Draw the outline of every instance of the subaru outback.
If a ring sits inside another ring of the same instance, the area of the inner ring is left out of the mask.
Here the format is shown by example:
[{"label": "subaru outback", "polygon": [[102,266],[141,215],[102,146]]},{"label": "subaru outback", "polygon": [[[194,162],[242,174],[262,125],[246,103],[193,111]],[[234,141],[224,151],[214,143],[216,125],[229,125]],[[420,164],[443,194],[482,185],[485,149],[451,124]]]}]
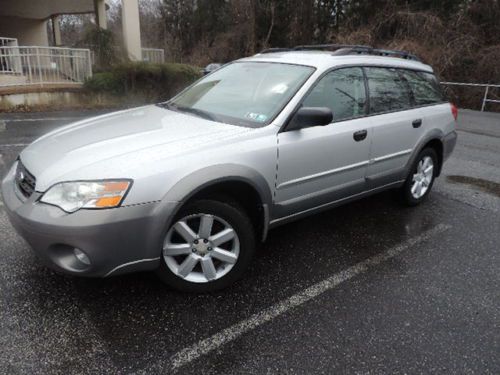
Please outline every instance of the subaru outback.
[{"label": "subaru outback", "polygon": [[271,50],[227,64],[205,76],[167,102],[112,113],[70,124],[41,137],[23,150],[3,181],[1,190],[6,210],[13,225],[32,247],[42,263],[66,274],[100,277],[153,269],[169,286],[183,291],[206,292],[224,288],[240,278],[252,259],[257,243],[265,240],[269,229],[296,219],[389,189],[397,189],[403,202],[413,207],[425,200],[456,142],[457,109],[445,100],[432,68],[407,52],[381,50],[362,46],[314,46]]}]

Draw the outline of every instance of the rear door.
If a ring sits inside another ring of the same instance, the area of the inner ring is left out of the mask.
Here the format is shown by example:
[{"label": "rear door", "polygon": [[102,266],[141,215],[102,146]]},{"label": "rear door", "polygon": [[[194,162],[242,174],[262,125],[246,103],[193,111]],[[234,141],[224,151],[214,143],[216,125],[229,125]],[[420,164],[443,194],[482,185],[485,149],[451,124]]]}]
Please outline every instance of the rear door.
[{"label": "rear door", "polygon": [[367,105],[365,84],[362,68],[356,67],[346,67],[329,72],[320,79],[303,101],[303,107],[328,107],[333,111],[334,122],[326,126],[320,126],[278,133],[279,149],[276,193],[275,197],[277,214],[281,217],[319,206],[365,190],[365,174],[369,160],[371,133],[369,121],[366,117]]},{"label": "rear door", "polygon": [[434,129],[440,129],[445,135],[454,129],[453,120],[451,113],[449,104],[445,99],[440,87],[439,82],[434,74],[428,72],[407,70],[400,70],[402,76],[408,83],[412,92],[413,99],[415,107],[420,107],[423,122],[422,127],[423,131],[427,134]]},{"label": "rear door", "polygon": [[381,67],[365,67],[365,71],[368,83],[369,93],[371,124],[373,131],[371,150],[371,161],[367,171],[367,180],[368,188],[371,189],[389,184],[404,178],[404,168],[409,160],[412,152],[419,140],[424,134],[423,125],[422,110],[414,107],[412,94],[407,81],[397,69]]}]

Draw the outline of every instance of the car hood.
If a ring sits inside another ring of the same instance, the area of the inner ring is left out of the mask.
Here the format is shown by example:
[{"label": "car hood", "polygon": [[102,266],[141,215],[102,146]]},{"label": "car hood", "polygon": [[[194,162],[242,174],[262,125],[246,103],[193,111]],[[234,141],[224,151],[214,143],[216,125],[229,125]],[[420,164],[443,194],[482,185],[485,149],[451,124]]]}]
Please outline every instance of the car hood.
[{"label": "car hood", "polygon": [[[147,106],[129,110],[117,112],[78,122],[58,129],[36,140],[21,153],[20,157],[25,166],[37,179],[36,190],[43,191],[54,183],[64,181],[66,177],[76,178],[74,172],[91,165],[119,158],[122,164],[127,160],[131,161],[137,157],[147,161],[148,156],[153,156],[153,159],[163,158],[215,146],[220,142],[227,142],[228,138],[240,137],[253,129],[214,122],[190,115],[164,109],[157,106]],[[125,176],[103,176],[100,178],[113,177],[126,177]]]}]

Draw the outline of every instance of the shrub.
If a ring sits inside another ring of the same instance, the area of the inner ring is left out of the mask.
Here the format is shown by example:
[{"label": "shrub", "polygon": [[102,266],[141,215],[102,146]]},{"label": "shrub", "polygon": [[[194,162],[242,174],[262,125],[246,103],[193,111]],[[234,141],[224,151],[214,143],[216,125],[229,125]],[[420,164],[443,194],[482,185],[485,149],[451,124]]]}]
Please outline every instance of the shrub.
[{"label": "shrub", "polygon": [[153,64],[141,62],[128,63],[120,64],[113,67],[108,71],[97,73],[85,82],[85,87],[90,93],[107,94],[123,97],[125,101],[138,104],[146,102],[157,102],[167,100],[201,76],[200,69],[189,65],[168,63],[170,64]]}]

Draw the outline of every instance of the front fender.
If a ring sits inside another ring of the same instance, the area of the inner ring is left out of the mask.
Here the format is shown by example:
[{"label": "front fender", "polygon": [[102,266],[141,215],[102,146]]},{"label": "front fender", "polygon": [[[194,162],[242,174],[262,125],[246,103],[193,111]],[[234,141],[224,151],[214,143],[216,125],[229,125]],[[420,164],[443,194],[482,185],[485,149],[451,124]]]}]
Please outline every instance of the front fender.
[{"label": "front fender", "polygon": [[257,171],[249,167],[233,164],[219,164],[221,165],[212,166],[201,169],[183,178],[170,189],[163,198],[159,205],[161,211],[163,206],[168,215],[164,224],[164,228],[168,228],[172,223],[173,219],[184,203],[196,194],[204,189],[221,182],[228,181],[237,181],[246,183],[253,187],[257,192],[262,203],[263,217],[262,240],[266,239],[269,223],[269,208],[272,207],[272,193],[269,185],[265,178]]},{"label": "front fender", "polygon": [[271,205],[272,201],[272,193],[268,183],[264,177],[258,172],[250,167],[234,164],[221,164],[214,166],[206,167],[190,174],[179,181],[167,192],[161,201],[178,202],[184,202],[197,193],[205,188],[220,182],[229,181],[238,181],[247,183],[257,191],[263,204]]}]

